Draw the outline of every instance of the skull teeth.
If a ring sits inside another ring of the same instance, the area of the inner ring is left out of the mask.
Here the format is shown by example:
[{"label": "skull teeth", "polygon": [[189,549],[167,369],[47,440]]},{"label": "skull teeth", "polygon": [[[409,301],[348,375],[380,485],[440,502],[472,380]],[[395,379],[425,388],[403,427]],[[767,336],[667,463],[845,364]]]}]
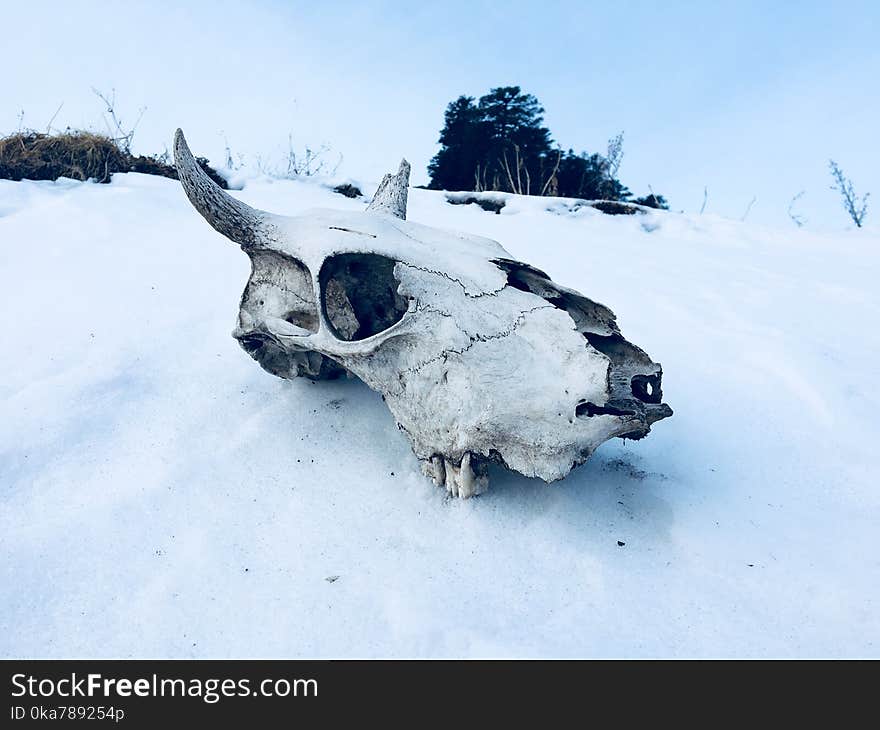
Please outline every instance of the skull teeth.
[{"label": "skull teeth", "polygon": [[446,483],[445,485],[448,492],[455,497],[459,496],[459,491],[460,469],[454,465],[451,461],[446,461]]},{"label": "skull teeth", "polygon": [[471,466],[471,456],[470,452],[466,452],[462,460],[458,475],[459,494],[463,498],[467,498],[476,494],[476,480],[474,472]]},{"label": "skull teeth", "polygon": [[444,486],[446,481],[446,473],[444,460],[440,455],[436,455],[431,458],[431,473],[430,473],[436,486]]},{"label": "skull teeth", "polygon": [[452,496],[466,499],[484,492],[488,489],[488,477],[484,475],[478,476],[475,472],[472,465],[472,456],[470,452],[466,452],[463,457],[460,466],[440,455],[434,455],[425,465],[424,471],[433,481],[436,486],[445,488],[448,493]]}]

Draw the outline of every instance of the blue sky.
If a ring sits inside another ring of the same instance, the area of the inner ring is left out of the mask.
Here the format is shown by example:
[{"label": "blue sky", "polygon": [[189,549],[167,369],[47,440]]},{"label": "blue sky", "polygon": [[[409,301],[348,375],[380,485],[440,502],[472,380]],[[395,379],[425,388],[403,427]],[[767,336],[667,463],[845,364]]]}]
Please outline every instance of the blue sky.
[{"label": "blue sky", "polygon": [[425,166],[434,152],[445,105],[459,94],[479,96],[493,86],[516,84],[541,99],[553,137],[565,147],[602,152],[609,137],[625,130],[625,154],[620,177],[637,194],[652,188],[667,195],[675,209],[698,210],[708,186],[708,211],[739,219],[755,196],[749,220],[786,225],[788,200],[804,189],[798,210],[816,227],[844,227],[848,222],[828,184],[827,159],[834,156],[861,191],[873,190],[880,199],[880,156],[876,131],[880,114],[880,2],[730,2],[501,3],[481,2],[408,3],[200,2],[4,2],[2,12],[7,29],[0,60],[8,70],[0,95],[0,133],[16,130],[23,109],[25,126],[43,128],[63,101],[55,126],[101,127],[100,105],[89,89],[115,89],[123,121],[132,120],[140,106],[148,106],[134,139],[136,152],[162,151],[177,126],[183,126],[195,151],[220,162],[226,138],[234,152],[280,160],[291,133],[297,146],[326,144],[344,156],[341,173],[376,180],[404,155],[414,164],[414,183],[426,182]]}]

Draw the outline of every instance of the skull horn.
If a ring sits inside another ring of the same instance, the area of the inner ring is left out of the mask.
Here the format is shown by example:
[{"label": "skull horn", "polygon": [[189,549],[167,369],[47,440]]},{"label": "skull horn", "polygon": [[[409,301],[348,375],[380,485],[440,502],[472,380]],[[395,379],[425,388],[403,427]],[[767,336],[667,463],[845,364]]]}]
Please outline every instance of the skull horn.
[{"label": "skull horn", "polygon": [[405,220],[406,216],[407,201],[410,169],[410,165],[405,159],[400,162],[399,170],[396,175],[386,174],[379,186],[367,210],[380,213],[386,213]]},{"label": "skull horn", "polygon": [[213,228],[226,237],[246,248],[260,245],[271,236],[271,214],[252,208],[225,192],[208,176],[194,158],[188,146],[181,129],[177,129],[174,141],[174,156],[179,178],[191,203]]}]

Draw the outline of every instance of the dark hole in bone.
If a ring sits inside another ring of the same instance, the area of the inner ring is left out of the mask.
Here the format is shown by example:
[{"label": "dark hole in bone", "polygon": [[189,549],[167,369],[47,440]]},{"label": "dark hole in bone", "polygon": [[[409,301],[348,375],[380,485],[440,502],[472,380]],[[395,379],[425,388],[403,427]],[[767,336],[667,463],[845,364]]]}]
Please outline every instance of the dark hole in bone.
[{"label": "dark hole in bone", "polygon": [[507,284],[513,288],[534,294],[541,297],[559,309],[565,311],[571,316],[579,332],[596,332],[605,335],[611,335],[617,332],[614,314],[606,307],[575,292],[563,290],[550,280],[547,274],[540,270],[523,263],[508,259],[493,259],[492,261],[507,274]]},{"label": "dark hole in bone", "polygon": [[[552,296],[558,301],[552,303],[559,307],[562,303],[562,299],[545,291],[541,285],[545,281],[550,281],[546,274],[540,270],[529,267],[517,268],[512,265],[509,266],[500,266],[506,271],[508,279],[507,283],[512,287],[523,291],[537,294],[544,297],[549,301]],[[500,260],[494,261],[498,266]]]},{"label": "dark hole in bone", "polygon": [[[623,338],[618,329],[613,312],[606,307],[575,292],[563,289],[550,280],[546,273],[521,262],[509,259],[492,259],[494,263],[507,274],[507,283],[510,287],[539,296],[571,317],[577,330],[582,334],[590,347],[606,356],[610,360],[607,381],[610,398],[604,407],[587,404],[578,405],[576,415],[585,416],[607,413],[618,415],[635,415],[643,413],[641,403],[651,406],[644,413],[648,425],[671,414],[671,408],[662,404],[661,369],[645,352]],[[640,438],[647,433],[647,426],[625,434],[625,438]],[[631,401],[636,410],[615,407],[611,404],[624,405]]]},{"label": "dark hole in bone", "polygon": [[401,320],[408,307],[408,300],[397,293],[398,282],[394,275],[396,261],[376,254],[364,253],[344,253],[326,258],[319,276],[323,309],[334,335],[340,339],[348,341],[361,340],[384,331]]},{"label": "dark hole in bone", "polygon": [[631,381],[631,387],[633,395],[643,402],[653,404],[660,404],[662,399],[661,380],[660,375],[634,375]]},{"label": "dark hole in bone", "polygon": [[315,380],[336,378],[346,374],[344,368],[332,359],[315,352],[284,347],[263,329],[263,321],[277,318],[315,333],[318,328],[318,305],[314,292],[311,273],[306,266],[296,259],[274,251],[256,250],[249,253],[252,263],[252,273],[241,301],[241,323],[243,331],[238,337],[239,345],[267,371],[283,379],[301,376]]},{"label": "dark hole in bone", "polygon": [[613,361],[621,360],[628,356],[633,346],[625,340],[622,336],[615,334],[607,336],[586,332],[584,336],[592,347],[608,357]]},{"label": "dark hole in bone", "polygon": [[285,314],[282,318],[289,323],[298,326],[303,327],[312,331],[315,331],[315,326],[313,321],[306,322],[302,312],[297,310],[292,310]]},{"label": "dark hole in bone", "polygon": [[609,376],[616,398],[628,397],[627,388],[637,400],[649,404],[660,404],[662,400],[662,375],[660,371],[649,375],[638,373],[643,368],[656,368],[645,353],[617,334],[605,336],[587,332],[583,334],[592,347],[611,359],[612,366]]},{"label": "dark hole in bone", "polygon": [[346,374],[345,369],[332,359],[313,351],[301,351],[291,352],[283,348],[270,336],[263,333],[255,332],[238,337],[239,345],[268,372],[281,378],[305,377],[312,380],[336,379]]},{"label": "dark hole in bone", "polygon": [[287,353],[275,342],[268,336],[258,333],[253,333],[239,338],[239,344],[249,354],[260,363],[265,370],[279,377],[290,377],[290,359]]},{"label": "dark hole in bone", "polygon": [[576,417],[590,417],[598,415],[628,416],[635,415],[634,411],[616,407],[607,404],[603,406],[598,406],[590,402],[577,404],[576,411]]},{"label": "dark hole in bone", "polygon": [[242,336],[238,338],[239,344],[249,353],[253,353],[262,346],[267,340],[266,336],[259,334],[247,334],[249,335]]}]

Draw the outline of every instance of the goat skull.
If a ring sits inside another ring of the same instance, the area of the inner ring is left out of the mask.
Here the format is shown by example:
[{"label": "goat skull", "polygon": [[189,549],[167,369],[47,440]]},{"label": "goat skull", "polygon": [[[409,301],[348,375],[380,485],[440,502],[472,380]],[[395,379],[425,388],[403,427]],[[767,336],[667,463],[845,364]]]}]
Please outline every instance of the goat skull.
[{"label": "goat skull", "polygon": [[235,339],[266,371],[283,378],[329,379],[351,372],[381,394],[429,476],[455,496],[468,497],[485,490],[487,463],[495,461],[523,474],[549,481],[561,479],[610,437],[642,438],[653,423],[673,413],[661,400],[661,366],[622,337],[611,310],[553,282],[542,271],[515,260],[493,240],[433,229],[406,221],[409,164],[403,161],[397,175],[386,175],[366,212],[312,210],[299,217],[284,217],[253,209],[220,189],[198,166],[178,129],[173,147],[180,180],[193,206],[218,231],[241,246],[251,259],[253,270],[242,297]]}]

